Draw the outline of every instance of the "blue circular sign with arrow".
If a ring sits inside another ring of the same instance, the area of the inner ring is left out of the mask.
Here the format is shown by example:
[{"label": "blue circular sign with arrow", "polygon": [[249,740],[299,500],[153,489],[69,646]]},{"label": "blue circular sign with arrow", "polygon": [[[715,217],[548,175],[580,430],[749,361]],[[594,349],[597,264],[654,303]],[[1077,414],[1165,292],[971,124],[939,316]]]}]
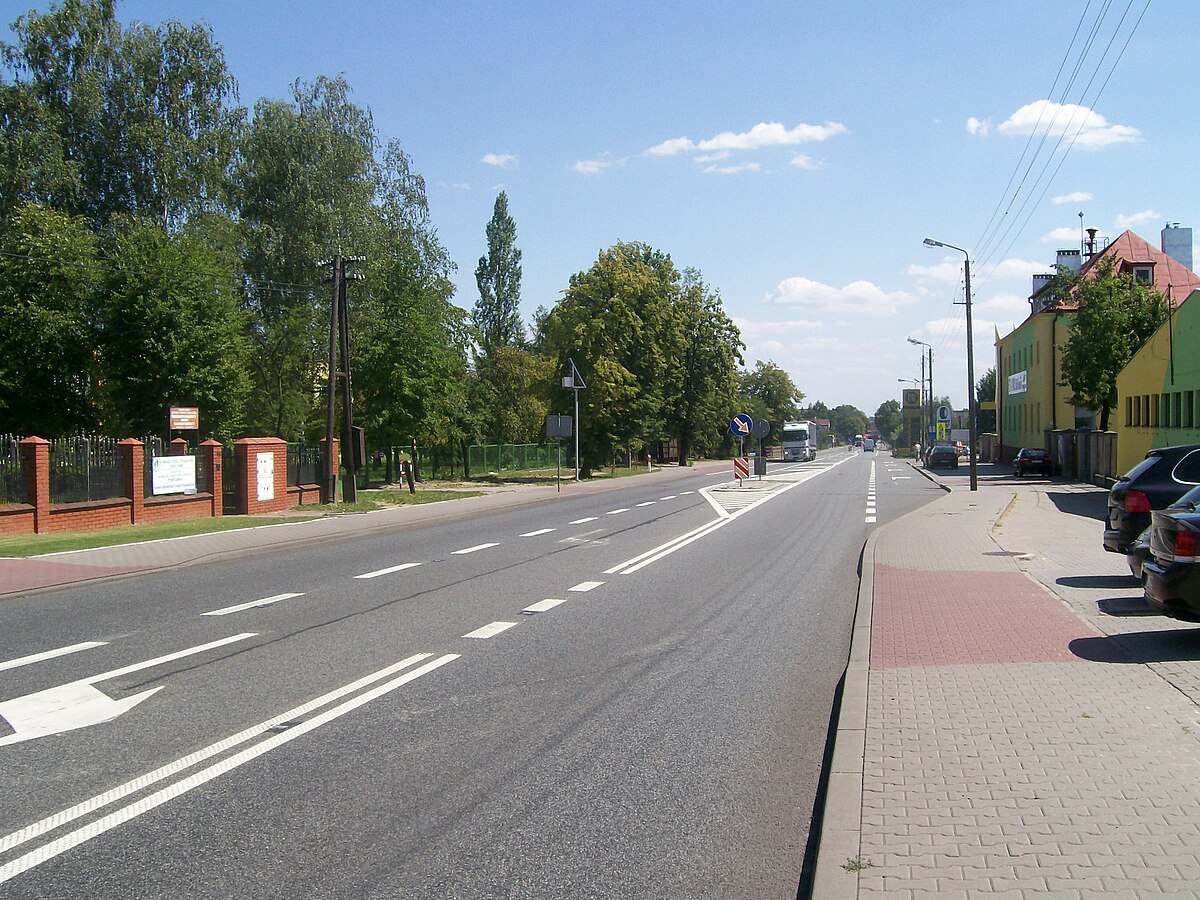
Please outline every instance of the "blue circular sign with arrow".
[{"label": "blue circular sign with arrow", "polygon": [[743,437],[751,437],[754,427],[754,420],[750,415],[738,413],[730,421],[730,431],[734,436]]}]

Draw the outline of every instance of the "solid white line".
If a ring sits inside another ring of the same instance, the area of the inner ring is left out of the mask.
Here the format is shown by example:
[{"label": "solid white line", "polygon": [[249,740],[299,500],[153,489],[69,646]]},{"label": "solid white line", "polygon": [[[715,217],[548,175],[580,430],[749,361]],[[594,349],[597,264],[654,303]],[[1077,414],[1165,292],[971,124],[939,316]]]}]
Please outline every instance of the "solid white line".
[{"label": "solid white line", "polygon": [[[130,805],[36,849],[0,867],[0,884],[52,858],[147,812],[246,763],[458,658],[458,654],[447,654],[269,738]],[[328,694],[315,701],[271,719],[158,770],[0,839],[0,850],[6,850],[38,835],[24,833],[39,829],[43,833],[192,765],[202,760],[327,703],[350,690],[355,690],[431,654],[419,654]]]},{"label": "solid white line", "polygon": [[646,502],[638,503],[636,507],[644,507],[654,505],[658,501],[648,501]]},{"label": "solid white line", "polygon": [[452,552],[453,555],[462,555],[493,547],[498,546],[498,542],[490,542],[458,550]]},{"label": "solid white line", "polygon": [[80,680],[78,683],[91,685],[99,682],[175,660],[257,636],[257,633],[242,633],[202,645],[187,649]]},{"label": "solid white line", "polygon": [[201,613],[206,616],[221,616],[242,611],[253,608],[265,606],[288,599],[303,596],[304,592],[299,593],[284,593],[238,605]]},{"label": "solid white line", "polygon": [[621,508],[613,510],[607,512],[606,515],[612,515],[619,514],[624,512],[629,511],[629,508]]},{"label": "solid white line", "polygon": [[499,634],[518,624],[517,622],[511,622],[497,621],[482,627],[462,636],[463,638],[487,639]]},{"label": "solid white line", "polygon": [[421,563],[409,562],[392,566],[382,569],[354,576],[355,579],[370,579],[419,566]]},{"label": "solid white line", "polygon": [[545,528],[529,532],[519,535],[521,537],[531,537],[540,535],[550,533],[556,530],[555,528]]},{"label": "solid white line", "polygon": [[599,517],[593,516],[585,517],[570,522],[567,524],[575,525],[582,524],[596,520]]},{"label": "solid white line", "polygon": [[587,592],[605,583],[601,581],[584,581],[568,589],[570,592]]},{"label": "solid white line", "polygon": [[560,599],[549,598],[540,601],[525,608],[522,612],[527,613],[538,613],[547,611],[565,602],[566,598]]},{"label": "solid white line", "polygon": [[106,645],[107,642],[99,641],[84,642],[11,660],[0,663],[0,671],[18,668],[23,666],[93,648]]}]

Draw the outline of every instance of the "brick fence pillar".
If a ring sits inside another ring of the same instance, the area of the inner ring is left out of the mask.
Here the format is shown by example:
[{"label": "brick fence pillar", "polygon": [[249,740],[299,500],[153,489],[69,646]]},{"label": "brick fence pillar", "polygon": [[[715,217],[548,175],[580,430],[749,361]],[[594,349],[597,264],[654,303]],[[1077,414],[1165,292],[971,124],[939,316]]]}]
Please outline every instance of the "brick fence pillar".
[{"label": "brick fence pillar", "polygon": [[187,440],[181,437],[176,437],[170,441],[169,452],[169,456],[180,456],[187,455],[189,447]]},{"label": "brick fence pillar", "polygon": [[143,519],[145,478],[144,455],[145,450],[142,442],[131,438],[119,442],[118,446],[122,459],[122,468],[125,484],[125,496],[130,499],[130,525],[136,525]]},{"label": "brick fence pillar", "polygon": [[29,437],[19,441],[23,472],[25,478],[27,502],[34,507],[34,530],[37,534],[49,529],[50,501],[49,478],[49,459],[50,445],[48,441],[39,437]]},{"label": "brick fence pillar", "polygon": [[198,465],[202,467],[213,498],[211,517],[221,517],[223,512],[222,444],[210,438],[199,445],[199,454]]},{"label": "brick fence pillar", "polygon": [[[238,480],[239,512],[251,515],[288,509],[291,505],[287,489],[287,442],[277,438],[244,438],[236,441],[234,445],[238,463]],[[260,456],[262,464],[260,471]]]}]

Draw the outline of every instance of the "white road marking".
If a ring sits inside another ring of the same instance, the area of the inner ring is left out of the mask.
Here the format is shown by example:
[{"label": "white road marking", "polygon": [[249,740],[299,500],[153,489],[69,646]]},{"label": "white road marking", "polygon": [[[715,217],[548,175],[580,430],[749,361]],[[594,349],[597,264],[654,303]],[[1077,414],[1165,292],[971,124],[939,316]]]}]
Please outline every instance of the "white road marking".
[{"label": "white road marking", "polygon": [[684,496],[693,494],[696,491],[688,490],[690,491],[685,491],[680,493],[680,496]]},{"label": "white road marking", "polygon": [[568,589],[570,592],[587,592],[605,583],[601,581],[584,581]]},{"label": "white road marking", "polygon": [[567,524],[575,525],[582,524],[596,520],[599,517],[593,516],[585,517],[570,522]]},{"label": "white road marking", "polygon": [[[288,729],[159,791],[29,852],[0,867],[0,884],[66,851],[97,837],[226,773],[458,658],[458,654],[447,654]],[[156,770],[10,834],[0,837],[0,852],[6,851],[129,795],[264,733],[269,729],[290,722],[343,696],[428,657],[432,654],[418,654],[270,719]]]},{"label": "white road marking", "polygon": [[636,504],[637,507],[644,507],[654,505],[658,501],[649,501]]},{"label": "white road marking", "polygon": [[493,547],[498,546],[498,542],[490,542],[458,550],[452,552],[453,555],[463,555],[486,549]]},{"label": "white road marking", "polygon": [[865,518],[865,523],[875,523],[876,521],[876,517],[874,516],[868,516],[866,517]]},{"label": "white road marking", "polygon": [[18,668],[23,666],[93,648],[106,645],[107,642],[99,641],[90,641],[76,644],[52,650],[46,651],[7,661],[0,662],[0,671]]},{"label": "white road marking", "polygon": [[673,499],[675,499],[677,495],[669,495],[661,498],[660,499],[661,501],[665,501]]},{"label": "white road marking", "polygon": [[624,512],[629,511],[629,508],[621,508],[613,510],[607,512],[606,515],[612,515],[619,514]]},{"label": "white road marking", "polygon": [[511,622],[497,621],[477,629],[467,634],[463,635],[464,638],[487,639],[499,634],[518,624],[517,622]]},{"label": "white road marking", "polygon": [[[303,592],[298,593],[283,593],[266,598],[202,613],[206,616],[222,616],[254,608],[270,605],[288,599],[304,596]],[[371,577],[369,576],[355,576],[359,577]]]},{"label": "white road marking", "polygon": [[83,679],[77,683],[92,684],[162,664],[257,636],[257,633],[241,633],[229,637],[180,651]]},{"label": "white road marking", "polygon": [[409,562],[354,576],[357,579],[370,579],[419,566],[421,563]]},{"label": "white road marking", "polygon": [[520,537],[531,537],[540,535],[550,533],[556,530],[555,528],[545,528],[521,534]]},{"label": "white road marking", "polygon": [[549,610],[565,602],[565,598],[559,599],[548,598],[540,601],[525,608],[522,612],[528,614],[544,612]]},{"label": "white road marking", "polygon": [[909,476],[905,475],[906,476],[892,476],[893,481],[894,480],[906,480],[912,477],[913,476]]}]

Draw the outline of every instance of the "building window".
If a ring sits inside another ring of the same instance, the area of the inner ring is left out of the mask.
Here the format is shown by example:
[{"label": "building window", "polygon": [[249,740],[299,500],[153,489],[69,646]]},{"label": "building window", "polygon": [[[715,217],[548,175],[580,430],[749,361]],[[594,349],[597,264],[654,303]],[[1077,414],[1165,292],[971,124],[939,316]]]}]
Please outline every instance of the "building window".
[{"label": "building window", "polygon": [[1159,427],[1160,423],[1160,394],[1154,394],[1150,396],[1150,423],[1151,427]]},{"label": "building window", "polygon": [[1151,398],[1150,395],[1141,395],[1142,412],[1141,423],[1143,427],[1150,427],[1152,423],[1151,422],[1150,402]]},{"label": "building window", "polygon": [[1195,395],[1193,391],[1185,391],[1183,394],[1183,419],[1181,427],[1188,428],[1194,427],[1195,418],[1194,417],[1194,397]]},{"label": "building window", "polygon": [[1133,408],[1133,398],[1128,396],[1125,400],[1125,426],[1130,427],[1134,425]]},{"label": "building window", "polygon": [[1153,267],[1149,266],[1135,266],[1133,270],[1133,277],[1136,284],[1151,284],[1153,281]]},{"label": "building window", "polygon": [[1172,395],[1172,412],[1171,427],[1178,428],[1182,426],[1182,392],[1174,392]]}]

